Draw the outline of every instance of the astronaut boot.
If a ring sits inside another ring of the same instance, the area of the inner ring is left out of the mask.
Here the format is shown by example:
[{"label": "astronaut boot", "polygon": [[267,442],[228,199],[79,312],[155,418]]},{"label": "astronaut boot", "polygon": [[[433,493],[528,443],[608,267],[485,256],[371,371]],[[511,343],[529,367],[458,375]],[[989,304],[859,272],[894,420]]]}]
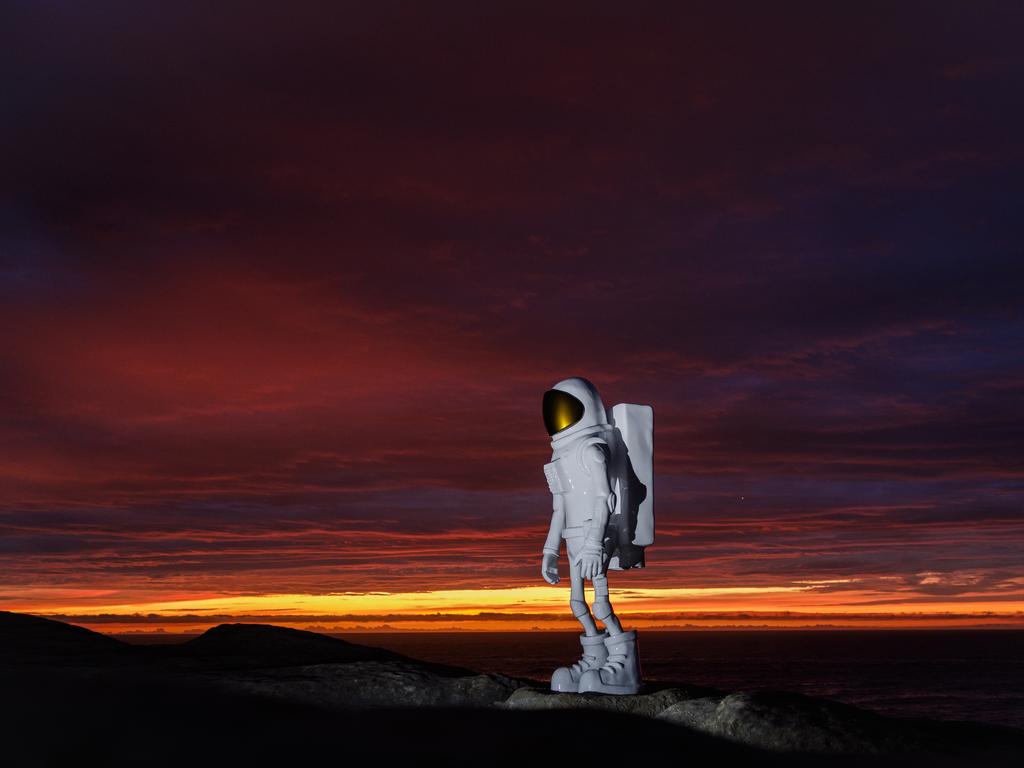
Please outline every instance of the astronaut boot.
[{"label": "astronaut boot", "polygon": [[580,635],[580,639],[583,650],[582,658],[570,666],[557,668],[551,677],[551,690],[558,692],[577,692],[581,676],[589,670],[595,670],[603,665],[608,657],[608,651],[605,644],[607,633],[603,632],[595,636]]},{"label": "astronaut boot", "polygon": [[607,661],[599,668],[586,671],[580,678],[578,692],[598,692],[612,694],[634,694],[639,692],[641,685],[640,667],[637,646],[637,634],[636,629],[616,635],[607,637],[605,642],[608,652]]}]

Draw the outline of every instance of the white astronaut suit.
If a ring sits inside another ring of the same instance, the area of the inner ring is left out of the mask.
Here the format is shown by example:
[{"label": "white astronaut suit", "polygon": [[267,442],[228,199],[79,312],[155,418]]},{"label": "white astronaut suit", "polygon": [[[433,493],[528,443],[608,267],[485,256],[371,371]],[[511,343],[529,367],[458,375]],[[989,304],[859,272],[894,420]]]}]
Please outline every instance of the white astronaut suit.
[{"label": "white astronaut suit", "polygon": [[[652,462],[653,410],[648,406],[619,404],[608,414],[594,385],[582,377],[572,377],[559,382],[544,395],[543,412],[553,451],[551,461],[543,467],[553,498],[553,513],[541,564],[542,577],[551,585],[559,582],[558,563],[561,539],[565,539],[571,580],[570,608],[585,632],[580,636],[582,656],[576,663],[554,670],[550,688],[558,692],[638,693],[641,683],[636,631],[624,631],[609,601],[607,570],[644,567],[644,547],[653,542]],[[593,614],[585,601],[584,580],[593,582]]]}]

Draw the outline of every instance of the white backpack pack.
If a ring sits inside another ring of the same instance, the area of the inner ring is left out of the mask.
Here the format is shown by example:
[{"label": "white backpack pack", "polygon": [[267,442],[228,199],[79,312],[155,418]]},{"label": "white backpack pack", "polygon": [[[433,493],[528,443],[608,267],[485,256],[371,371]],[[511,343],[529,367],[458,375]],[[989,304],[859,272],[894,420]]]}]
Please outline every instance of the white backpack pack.
[{"label": "white backpack pack", "polygon": [[653,483],[653,410],[651,406],[631,404],[617,404],[608,413],[608,421],[614,427],[608,439],[611,455],[610,474],[616,501],[605,532],[612,538],[612,556],[608,568],[619,570],[645,567],[644,548],[654,543]]}]

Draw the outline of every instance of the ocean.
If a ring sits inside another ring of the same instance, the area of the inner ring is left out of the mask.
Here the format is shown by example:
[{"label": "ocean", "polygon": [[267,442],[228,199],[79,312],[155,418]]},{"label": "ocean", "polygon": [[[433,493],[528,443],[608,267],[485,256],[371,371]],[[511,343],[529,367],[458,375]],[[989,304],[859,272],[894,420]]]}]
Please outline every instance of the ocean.
[{"label": "ocean", "polygon": [[[838,701],[894,716],[987,722],[1024,728],[1024,630],[907,630],[641,631],[639,643],[643,674],[648,681],[677,681],[729,690],[785,690]],[[506,633],[484,632],[422,633],[355,633],[335,635],[357,643],[387,648],[415,658],[545,681],[553,669],[579,657],[578,635],[554,632]]]}]

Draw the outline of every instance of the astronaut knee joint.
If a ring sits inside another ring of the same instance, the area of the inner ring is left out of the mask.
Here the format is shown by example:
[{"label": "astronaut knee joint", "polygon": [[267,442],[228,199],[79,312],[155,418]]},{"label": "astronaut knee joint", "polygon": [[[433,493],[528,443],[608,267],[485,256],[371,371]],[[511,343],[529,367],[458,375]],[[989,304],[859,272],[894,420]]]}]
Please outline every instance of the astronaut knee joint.
[{"label": "astronaut knee joint", "polygon": [[613,614],[612,606],[608,600],[600,600],[595,602],[593,608],[594,616],[598,619],[602,621]]},{"label": "astronaut knee joint", "polygon": [[590,612],[586,602],[582,600],[571,600],[570,605],[572,612],[575,617],[585,616]]}]

